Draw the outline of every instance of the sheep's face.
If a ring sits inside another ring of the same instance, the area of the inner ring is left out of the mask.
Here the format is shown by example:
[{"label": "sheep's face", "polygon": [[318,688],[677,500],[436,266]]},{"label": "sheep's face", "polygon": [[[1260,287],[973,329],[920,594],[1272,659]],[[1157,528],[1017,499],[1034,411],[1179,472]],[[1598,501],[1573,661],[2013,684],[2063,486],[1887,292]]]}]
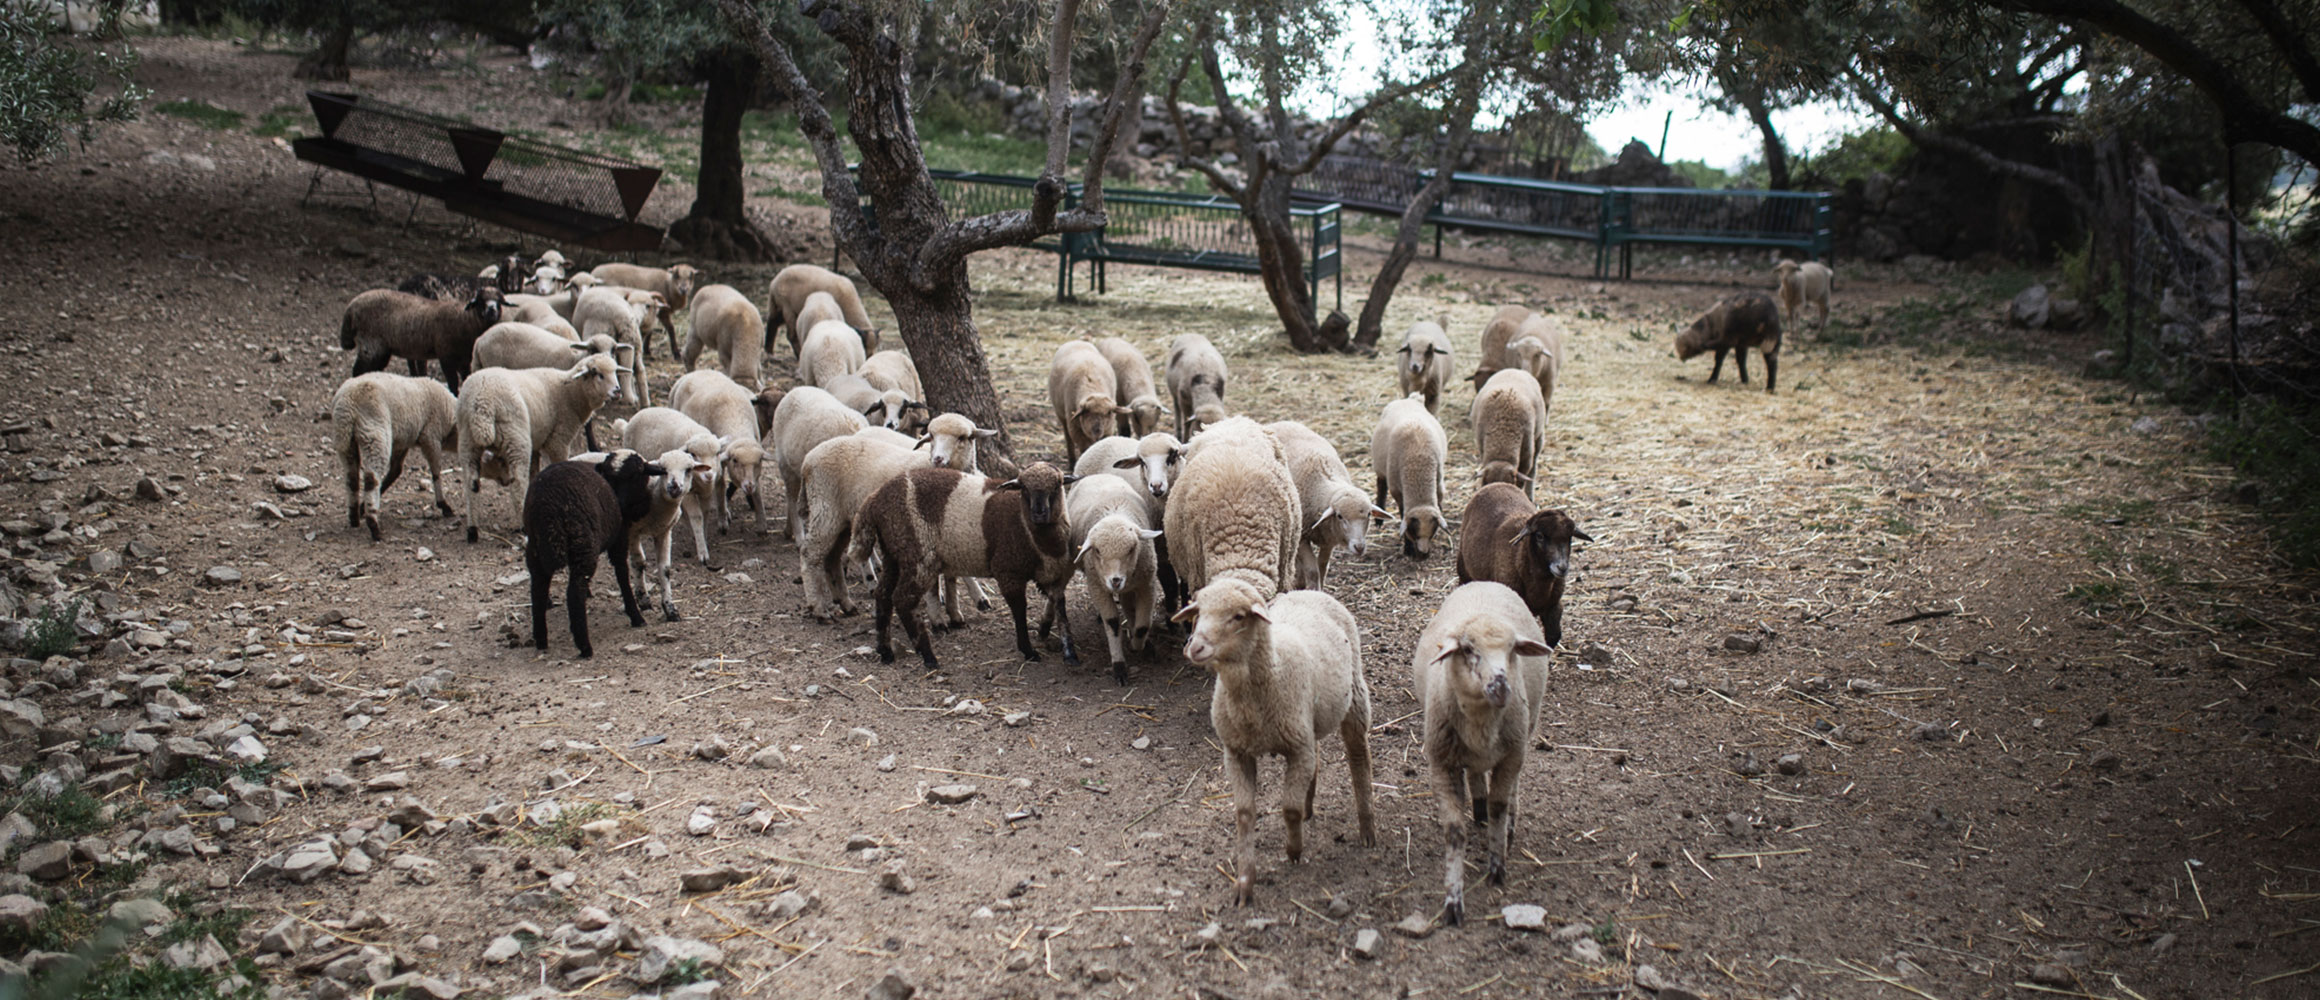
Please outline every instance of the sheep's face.
[{"label": "sheep's face", "polygon": [[1398,353],[1400,365],[1413,376],[1421,374],[1433,363],[1433,359],[1450,353],[1437,341],[1438,328],[1430,330],[1422,327],[1414,328],[1408,333]]},{"label": "sheep's face", "polygon": [[1460,701],[1469,705],[1479,701],[1494,709],[1504,708],[1512,696],[1509,669],[1514,655],[1542,656],[1551,654],[1551,649],[1537,640],[1519,636],[1503,622],[1483,616],[1470,622],[1463,633],[1445,637],[1436,648],[1433,661],[1445,674]]},{"label": "sheep's face", "polygon": [[1156,399],[1149,397],[1140,398],[1130,405],[1128,414],[1132,433],[1140,438],[1153,432],[1167,411]]},{"label": "sheep's face", "polygon": [[1090,529],[1087,539],[1076,556],[1075,563],[1086,575],[1092,586],[1099,586],[1116,597],[1126,589],[1135,574],[1143,546],[1148,539],[1156,537],[1161,533],[1140,528],[1124,516],[1115,514],[1105,518]]},{"label": "sheep's face", "polygon": [[1348,552],[1357,558],[1366,554],[1366,540],[1371,513],[1384,514],[1362,496],[1349,492],[1339,498],[1313,527],[1317,529],[1330,522],[1339,525]]},{"label": "sheep's face", "polygon": [[1785,287],[1789,285],[1800,268],[1799,264],[1791,259],[1781,259],[1774,268],[1778,284]]},{"label": "sheep's face", "polygon": [[667,471],[656,484],[656,492],[670,500],[680,499],[689,492],[693,484],[695,461],[691,455],[681,449],[664,452],[657,461]]},{"label": "sheep's face", "polygon": [[[1169,493],[1173,477],[1181,468],[1183,448],[1172,435],[1163,432],[1146,435],[1140,443],[1136,462],[1141,466],[1145,485],[1154,498],[1165,500]],[[1120,465],[1123,470],[1132,466]]]},{"label": "sheep's face", "polygon": [[1676,357],[1680,360],[1688,360],[1714,347],[1725,322],[1725,310],[1721,305],[1694,321],[1677,339],[1675,345]]},{"label": "sheep's face", "polygon": [[1193,596],[1193,602],[1172,616],[1172,622],[1194,624],[1183,651],[1186,659],[1193,664],[1215,670],[1220,661],[1243,662],[1243,653],[1253,641],[1269,634],[1271,618],[1263,595],[1247,581],[1227,577],[1213,581]]},{"label": "sheep's face", "polygon": [[757,490],[757,483],[766,450],[758,443],[750,441],[738,441],[730,444],[726,450],[723,473],[729,482],[735,483],[744,496],[755,497]]},{"label": "sheep's face", "polygon": [[1116,404],[1110,397],[1090,397],[1082,401],[1072,419],[1075,430],[1083,441],[1092,442],[1110,435],[1116,424]]},{"label": "sheep's face", "polygon": [[553,265],[543,264],[534,271],[530,285],[533,294],[544,295],[553,294],[565,277],[565,273],[559,268]]},{"label": "sheep's face", "polygon": [[503,309],[503,301],[500,291],[495,287],[486,285],[478,287],[474,295],[466,305],[466,310],[477,317],[487,328],[500,322]]},{"label": "sheep's face", "polygon": [[1430,557],[1437,535],[1446,526],[1440,512],[1428,506],[1406,511],[1402,524],[1403,555],[1415,559],[1424,559]]},{"label": "sheep's face", "polygon": [[678,264],[669,269],[671,278],[669,307],[674,308],[685,308],[688,304],[691,296],[696,287],[700,272],[690,265]]},{"label": "sheep's face", "polygon": [[666,467],[646,460],[636,452],[623,449],[611,453],[597,468],[600,474],[618,491],[627,486],[641,486],[654,477],[667,476],[669,471]]},{"label": "sheep's face", "polygon": [[1193,417],[1189,422],[1191,431],[1196,434],[1210,426],[1230,418],[1230,412],[1220,403],[1207,403],[1196,407]]},{"label": "sheep's face", "polygon": [[1492,461],[1484,465],[1480,473],[1480,480],[1483,485],[1502,483],[1520,485],[1519,472],[1512,463],[1504,461]]},{"label": "sheep's face", "polygon": [[620,388],[617,377],[619,367],[609,356],[592,354],[584,358],[565,374],[567,379],[576,382],[590,383],[602,392],[602,401],[609,402],[618,397]]},{"label": "sheep's face", "polygon": [[1065,475],[1048,463],[1038,462],[1022,469],[1018,477],[1000,485],[997,489],[1021,492],[1025,516],[1031,525],[1041,527],[1061,524],[1061,503],[1063,488],[1078,477]]},{"label": "sheep's face", "polygon": [[1513,541],[1526,547],[1534,565],[1544,567],[1549,576],[1559,583],[1567,578],[1570,566],[1572,540],[1594,541],[1580,529],[1570,517],[1560,510],[1541,510],[1531,516],[1517,533]]}]

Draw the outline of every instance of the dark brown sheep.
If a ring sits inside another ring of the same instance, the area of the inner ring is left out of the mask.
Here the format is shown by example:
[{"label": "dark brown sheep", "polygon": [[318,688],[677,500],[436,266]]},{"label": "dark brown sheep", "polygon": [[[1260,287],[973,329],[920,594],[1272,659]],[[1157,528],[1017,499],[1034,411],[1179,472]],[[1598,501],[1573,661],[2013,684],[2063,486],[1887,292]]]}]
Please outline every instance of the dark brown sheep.
[{"label": "dark brown sheep", "polygon": [[425,377],[430,360],[440,361],[446,384],[455,394],[471,368],[474,344],[486,330],[499,322],[503,301],[499,290],[487,286],[476,289],[466,302],[438,300],[395,290],[376,289],[360,293],[350,301],[342,318],[341,349],[358,351],[352,373],[357,376],[384,369],[393,357],[406,358],[412,376]]},{"label": "dark brown sheep", "polygon": [[1574,539],[1593,542],[1562,510],[1538,510],[1515,484],[1498,483],[1480,488],[1463,513],[1456,569],[1460,585],[1480,579],[1501,583],[1515,591],[1538,620],[1548,646],[1561,643],[1561,607]]},{"label": "dark brown sheep", "polygon": [[585,607],[587,594],[600,554],[608,553],[631,627],[645,625],[632,589],[628,564],[628,528],[652,512],[648,480],[668,470],[624,449],[600,463],[568,461],[551,464],[532,481],[525,502],[526,564],[530,575],[533,639],[536,649],[547,649],[546,620],[552,576],[560,569],[568,571],[566,599],[571,635],[580,658],[592,657]]},{"label": "dark brown sheep", "polygon": [[1716,358],[1708,382],[1716,382],[1727,352],[1734,352],[1741,382],[1747,384],[1746,357],[1748,347],[1758,347],[1764,355],[1767,393],[1775,391],[1780,343],[1782,332],[1779,309],[1770,296],[1760,292],[1747,292],[1727,298],[1691,324],[1677,339],[1675,349],[1677,358],[1683,361],[1712,349]]}]

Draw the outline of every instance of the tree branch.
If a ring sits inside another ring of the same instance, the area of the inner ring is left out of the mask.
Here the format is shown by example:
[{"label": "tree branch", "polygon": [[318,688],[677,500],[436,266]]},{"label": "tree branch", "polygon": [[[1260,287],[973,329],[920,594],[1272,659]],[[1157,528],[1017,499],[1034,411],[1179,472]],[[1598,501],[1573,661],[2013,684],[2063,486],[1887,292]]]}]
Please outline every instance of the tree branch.
[{"label": "tree branch", "polygon": [[2058,19],[2083,21],[2139,48],[2173,70],[2206,95],[2224,121],[2226,141],[2262,142],[2294,153],[2309,162],[2320,162],[2320,128],[2284,113],[2269,110],[2220,59],[2195,45],[2178,31],[2158,23],[2114,0],[2003,0],[2011,8]]},{"label": "tree branch", "polygon": [[1047,143],[1045,167],[1035,189],[1032,216],[1035,227],[1052,225],[1055,212],[1064,192],[1063,176],[1068,162],[1072,97],[1070,87],[1074,32],[1080,0],[1058,0],[1051,36],[1048,86],[1044,95],[1047,114]]},{"label": "tree branch", "polygon": [[1100,218],[1104,213],[1102,184],[1105,168],[1119,132],[1131,110],[1140,115],[1143,98],[1143,81],[1147,69],[1146,56],[1169,12],[1170,0],[1158,0],[1149,11],[1132,42],[1125,70],[1116,81],[1108,106],[1109,112],[1090,149],[1083,186],[1081,206]]},{"label": "tree branch", "polygon": [[1293,176],[1307,174],[1316,169],[1342,139],[1361,124],[1368,114],[1415,91],[1436,85],[1464,68],[1466,64],[1460,63],[1419,80],[1378,91],[1363,105],[1339,120],[1313,147],[1302,162],[1285,170]]},{"label": "tree branch", "polygon": [[2254,18],[2295,74],[2302,87],[2307,102],[2320,102],[2320,62],[2289,23],[2273,0],[2238,0],[2239,4]]},{"label": "tree branch", "polygon": [[834,126],[818,92],[802,73],[785,45],[773,36],[755,10],[738,0],[716,0],[732,32],[757,53],[761,63],[770,69],[770,82],[776,93],[792,105],[798,116],[800,129],[810,144],[823,179],[822,194],[829,205],[833,238],[840,249],[858,262],[872,256],[878,239],[866,226],[859,211],[860,195],[847,168],[845,155]]},{"label": "tree branch", "polygon": [[1172,77],[1168,88],[1167,101],[1173,129],[1177,137],[1180,164],[1191,167],[1200,172],[1221,192],[1237,201],[1242,200],[1242,189],[1216,166],[1204,158],[1191,154],[1189,136],[1179,99],[1180,86],[1194,56],[1187,54]]},{"label": "tree branch", "polygon": [[1995,174],[2020,178],[2052,188],[2069,202],[2082,220],[2093,220],[2096,216],[2096,205],[2082,187],[2059,172],[2000,157],[1970,140],[1921,127],[1906,120],[1853,65],[1848,64],[1844,70],[1858,95],[1913,144],[1968,157]]}]

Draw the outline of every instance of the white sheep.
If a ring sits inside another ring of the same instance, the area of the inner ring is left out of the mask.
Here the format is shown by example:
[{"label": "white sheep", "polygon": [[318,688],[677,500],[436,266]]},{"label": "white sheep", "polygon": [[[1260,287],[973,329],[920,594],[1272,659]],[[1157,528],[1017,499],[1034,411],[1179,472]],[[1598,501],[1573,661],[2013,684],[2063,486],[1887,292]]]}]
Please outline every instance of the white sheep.
[{"label": "white sheep", "polygon": [[1301,509],[1300,535],[1295,588],[1320,590],[1325,586],[1331,554],[1341,545],[1357,558],[1366,554],[1366,538],[1371,516],[1387,516],[1387,512],[1371,503],[1368,493],[1358,486],[1332,444],[1301,422],[1283,421],[1265,425],[1280,447],[1298,493]]},{"label": "white sheep", "polygon": [[901,389],[881,389],[857,373],[835,375],[825,380],[821,387],[851,408],[860,412],[873,423],[908,435],[922,430],[929,409],[924,402],[909,396]]},{"label": "white sheep", "polygon": [[1084,340],[1074,340],[1059,346],[1051,362],[1048,385],[1051,407],[1062,429],[1067,464],[1075,463],[1081,451],[1095,441],[1108,436],[1117,423],[1116,378],[1113,367],[1092,344]]},{"label": "white sheep", "polygon": [[1441,506],[1444,496],[1443,471],[1447,458],[1446,435],[1433,414],[1425,409],[1422,395],[1414,394],[1388,404],[1383,410],[1371,444],[1370,454],[1377,481],[1376,506],[1385,507],[1390,497],[1399,505],[1403,551],[1407,557],[1421,559],[1430,556],[1435,537],[1447,525]]},{"label": "white sheep", "polygon": [[538,295],[527,293],[515,293],[504,296],[510,314],[507,318],[539,325],[542,311],[568,321],[574,313],[580,296],[599,283],[591,274],[575,275],[562,289],[548,295]]},{"label": "white sheep", "polygon": [[1445,918],[1453,925],[1462,922],[1467,821],[1487,825],[1488,849],[1486,880],[1493,885],[1504,883],[1509,830],[1519,803],[1519,777],[1543,702],[1551,649],[1539,639],[1538,625],[1519,595],[1501,583],[1477,580],[1454,589],[1421,635],[1412,654],[1413,683],[1425,715],[1423,744],[1429,764],[1434,804],[1447,845]]},{"label": "white sheep", "polygon": [[651,405],[651,399],[642,361],[644,335],[641,325],[665,304],[653,293],[599,285],[581,293],[573,312],[572,321],[583,339],[600,334],[612,337],[616,342],[631,345],[633,349],[623,362],[627,376],[622,387],[622,396],[632,405]]},{"label": "white sheep", "polygon": [[735,382],[756,389],[764,388],[760,370],[763,355],[764,321],[760,312],[741,292],[729,285],[711,284],[693,292],[690,304],[690,328],[679,360],[686,371],[692,371],[704,349],[715,349],[723,361],[725,375]]},{"label": "white sheep", "polygon": [[868,355],[856,373],[881,390],[894,390],[903,392],[908,399],[924,399],[923,383],[913,361],[909,355],[899,350],[887,349]]},{"label": "white sheep", "polygon": [[489,368],[474,373],[461,388],[456,407],[460,451],[469,473],[469,497],[466,505],[467,539],[472,544],[480,539],[475,507],[483,479],[513,486],[519,524],[532,477],[543,462],[561,462],[579,450],[572,446],[582,426],[618,392],[617,365],[609,356],[589,355],[567,370]]},{"label": "white sheep", "polygon": [[687,264],[678,264],[666,269],[619,263],[608,263],[596,267],[589,273],[606,284],[654,293],[660,296],[665,307],[658,316],[667,333],[672,357],[676,356],[678,348],[675,338],[674,311],[687,309],[700,274],[699,270]]},{"label": "white sheep", "polygon": [[821,386],[828,380],[839,375],[857,373],[866,359],[863,340],[854,328],[844,322],[824,321],[810,328],[798,353],[796,380],[801,385]]},{"label": "white sheep", "polygon": [[707,542],[707,511],[722,488],[722,474],[733,439],[720,437],[682,412],[669,407],[645,407],[625,421],[614,420],[613,429],[625,446],[642,454],[658,454],[673,450],[684,450],[710,472],[684,500],[684,515],[690,523],[696,547],[696,559],[705,567],[711,566]]},{"label": "white sheep", "polygon": [[[1098,441],[1082,453],[1074,471],[1083,478],[1108,474],[1122,479],[1146,499],[1152,525],[1164,524],[1166,500],[1182,467],[1183,447],[1171,433],[1158,430],[1139,439],[1111,436]],[[1164,608],[1179,606],[1185,594],[1169,553],[1166,537],[1155,540],[1155,552]]]},{"label": "white sheep", "polygon": [[1304,821],[1314,813],[1319,744],[1333,727],[1343,740],[1352,777],[1360,844],[1375,845],[1371,763],[1367,741],[1372,706],[1361,663],[1359,630],[1347,608],[1319,591],[1297,591],[1271,597],[1247,580],[1226,576],[1203,587],[1173,621],[1194,623],[1184,651],[1188,661],[1217,673],[1211,704],[1212,723],[1221,743],[1235,806],[1235,903],[1251,903],[1256,865],[1254,827],[1258,812],[1258,763],[1263,756],[1283,756],[1282,811],[1286,828],[1286,854],[1293,863],[1303,857]]},{"label": "white sheep", "polygon": [[1817,325],[1825,327],[1827,323],[1830,293],[1833,287],[1833,272],[1828,266],[1817,261],[1809,261],[1801,264],[1789,259],[1781,259],[1776,266],[1776,278],[1785,321],[1791,326],[1796,325],[1802,307],[1809,303],[1816,307]]},{"label": "white sheep", "polygon": [[803,462],[814,447],[831,438],[854,433],[869,426],[863,416],[820,388],[802,385],[788,392],[775,408],[770,436],[775,464],[784,485],[785,513],[781,536],[796,542],[807,511],[802,488]]},{"label": "white sheep", "polygon": [[[852,534],[852,516],[887,479],[913,468],[937,467],[975,472],[977,443],[997,432],[976,427],[969,418],[947,413],[930,423],[927,438],[916,443],[863,432],[832,438],[815,446],[803,459],[801,495],[806,512],[798,546],[800,566],[809,614],[825,619],[856,610],[845,587],[840,565]],[[955,583],[946,581],[941,597],[952,625],[962,624]],[[978,588],[973,595],[979,605],[988,606]]]},{"label": "white sheep", "polygon": [[564,281],[566,274],[558,265],[542,263],[535,268],[531,277],[527,284],[532,289],[534,294],[545,295],[553,293]]},{"label": "white sheep", "polygon": [[601,354],[611,357],[625,370],[634,346],[615,342],[611,336],[601,333],[584,340],[570,339],[536,325],[518,322],[502,322],[491,327],[477,340],[474,352],[475,366],[520,369],[540,367],[566,368],[588,354]]},{"label": "white sheep", "polygon": [[[650,512],[628,527],[628,552],[624,554],[637,578],[643,582],[642,590],[648,601],[654,588],[653,570],[657,564],[661,608],[667,622],[681,620],[673,600],[672,565],[672,534],[682,514],[684,502],[697,487],[705,489],[714,470],[701,464],[689,453],[681,449],[665,452],[653,462],[665,471],[647,481],[651,500]],[[575,455],[573,461],[602,462],[608,453],[591,451]]]},{"label": "white sheep", "polygon": [[1506,368],[1494,374],[1476,396],[1469,413],[1477,448],[1481,483],[1518,483],[1528,496],[1532,495],[1548,410],[1538,382],[1520,368]]},{"label": "white sheep", "polygon": [[1163,526],[1171,560],[1186,589],[1197,592],[1212,580],[1229,575],[1239,575],[1269,595],[1285,588],[1293,578],[1302,512],[1294,481],[1270,435],[1246,417],[1218,421],[1186,449],[1182,470],[1165,506]]},{"label": "white sheep", "polygon": [[373,541],[381,540],[378,518],[382,493],[399,478],[409,448],[418,447],[425,458],[437,507],[445,517],[454,513],[443,492],[444,451],[457,445],[456,401],[447,387],[433,379],[376,372],[348,378],[334,393],[330,406],[334,440],[346,481],[349,527],[367,526]]},{"label": "white sheep", "polygon": [[[804,338],[812,329],[811,324],[800,324],[799,317],[810,296],[817,292],[829,294],[841,311],[839,318],[863,336],[866,350],[875,350],[876,330],[863,307],[861,296],[851,280],[830,270],[809,264],[795,264],[783,268],[770,282],[770,300],[782,316],[794,354],[801,348]],[[763,348],[769,352],[772,347],[771,334],[768,330]]]},{"label": "white sheep", "polygon": [[1439,323],[1421,321],[1409,326],[1397,353],[1396,372],[1400,392],[1405,396],[1415,391],[1423,394],[1429,411],[1438,412],[1440,399],[1451,377],[1454,359],[1449,338]]},{"label": "white sheep", "polygon": [[1154,542],[1161,534],[1151,513],[1148,493],[1115,475],[1082,477],[1066,491],[1066,519],[1071,528],[1074,564],[1080,570],[1105,631],[1115,680],[1127,683],[1126,651],[1148,649],[1153,622],[1157,585],[1157,564]]},{"label": "white sheep", "polygon": [[1151,367],[1139,349],[1123,338],[1113,337],[1097,341],[1095,346],[1112,368],[1115,376],[1116,400],[1120,406],[1117,434],[1140,438],[1155,432],[1160,418],[1172,412],[1158,397]]},{"label": "white sheep", "polygon": [[1206,424],[1223,420],[1230,415],[1223,402],[1228,372],[1223,357],[1206,337],[1198,334],[1183,334],[1173,339],[1165,363],[1165,375],[1176,415],[1176,436],[1187,441]]},{"label": "white sheep", "polygon": [[767,453],[750,390],[722,373],[704,370],[686,373],[671,386],[667,405],[687,415],[719,437],[729,441],[720,473],[724,485],[714,496],[721,534],[729,531],[732,519],[731,499],[736,490],[757,513],[757,530],[766,530],[768,504],[762,498]]},{"label": "white sheep", "polygon": [[1497,310],[1485,326],[1480,338],[1477,370],[1467,378],[1477,389],[1486,383],[1490,375],[1507,366],[1506,345],[1518,337],[1517,330],[1534,315],[1528,308],[1520,305],[1506,305]]}]

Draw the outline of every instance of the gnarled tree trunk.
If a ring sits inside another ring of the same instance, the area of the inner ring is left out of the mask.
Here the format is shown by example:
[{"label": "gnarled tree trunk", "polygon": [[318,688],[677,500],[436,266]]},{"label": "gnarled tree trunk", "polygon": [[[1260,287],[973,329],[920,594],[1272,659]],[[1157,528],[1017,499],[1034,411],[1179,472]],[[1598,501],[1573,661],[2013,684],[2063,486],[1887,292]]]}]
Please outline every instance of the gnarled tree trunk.
[{"label": "gnarled tree trunk", "polygon": [[692,253],[719,259],[760,261],[774,259],[775,249],[771,241],[751,223],[745,211],[746,179],[740,136],[743,117],[757,88],[759,62],[746,52],[719,52],[709,57],[703,70],[709,82],[703,108],[700,158],[696,197],[688,214],[670,227],[670,235]]},{"label": "gnarled tree trunk", "polygon": [[299,62],[294,71],[294,77],[321,81],[345,81],[350,80],[349,55],[354,36],[354,28],[351,22],[342,21],[324,32],[317,49]]}]

